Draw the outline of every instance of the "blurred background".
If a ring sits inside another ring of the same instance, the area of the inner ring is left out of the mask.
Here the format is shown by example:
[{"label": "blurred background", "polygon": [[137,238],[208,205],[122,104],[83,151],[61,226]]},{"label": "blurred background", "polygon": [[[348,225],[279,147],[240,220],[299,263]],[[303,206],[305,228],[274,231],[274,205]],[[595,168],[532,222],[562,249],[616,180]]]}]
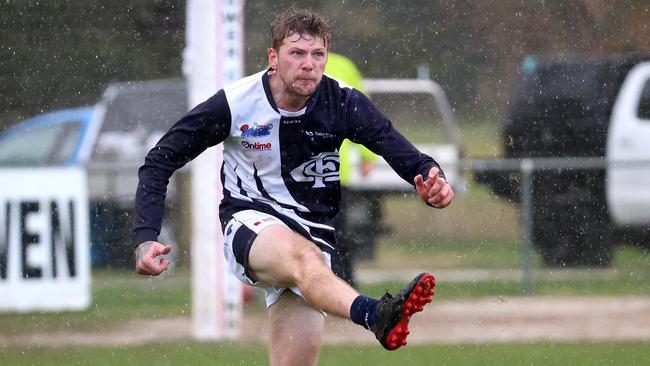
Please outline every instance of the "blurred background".
[{"label": "blurred background", "polygon": [[[447,92],[461,120],[489,122],[502,116],[522,61],[526,55],[545,55],[564,56],[578,53],[595,55],[647,50],[650,46],[647,3],[643,1],[442,1],[362,1],[303,1],[298,5],[316,9],[329,16],[335,24],[336,36],[331,49],[349,57],[356,63],[365,77],[415,77],[418,65],[427,65],[431,75]],[[118,0],[108,3],[100,1],[9,1],[0,3],[0,24],[2,35],[0,58],[0,128],[5,128],[19,120],[46,111],[95,103],[109,82],[180,77],[184,42],[185,7],[183,1],[138,1]],[[249,1],[245,3],[245,74],[251,73],[265,67],[270,25],[274,15],[296,2],[279,0],[271,2]]]},{"label": "blurred background", "polygon": [[[466,173],[453,206],[433,213],[408,192],[387,193],[360,212],[359,232],[372,228],[372,244],[359,253],[355,265],[360,291],[380,297],[386,289],[395,290],[416,270],[435,270],[438,280],[439,318],[420,323],[418,330],[450,335],[416,340],[409,352],[376,362],[400,361],[405,354],[412,364],[427,365],[434,361],[447,364],[642,364],[650,358],[648,343],[650,324],[650,257],[646,245],[614,245],[611,258],[599,263],[552,262],[539,251],[532,253],[533,285],[525,290],[524,243],[518,193],[497,194],[487,185],[477,184],[472,173]],[[459,129],[466,159],[499,158],[508,154],[509,145],[503,127],[528,60],[552,59],[558,62],[607,58],[614,55],[646,55],[650,52],[650,9],[647,1],[427,1],[417,0],[369,1],[251,1],[246,1],[244,15],[245,75],[266,68],[270,26],[274,16],[291,5],[310,7],[330,17],[336,31],[331,50],[351,58],[366,78],[432,78],[446,93]],[[146,107],[136,115],[148,115],[146,145],[132,134],[110,134],[100,141],[99,177],[91,177],[92,305],[82,312],[0,314],[0,364],[83,364],[146,363],[154,356],[163,364],[207,364],[218,358],[225,364],[265,364],[262,295],[248,292],[244,328],[254,345],[239,340],[216,345],[191,342],[189,327],[191,300],[188,228],[183,228],[190,209],[177,203],[183,200],[187,177],[182,171],[173,186],[167,219],[173,223],[161,234],[178,245],[177,268],[159,279],[133,276],[129,233],[131,196],[107,179],[123,169],[130,180],[145,154],[138,150],[136,162],[120,148],[119,141],[145,146],[182,115],[184,106],[166,103],[170,109],[149,114]],[[153,86],[175,100],[186,91],[180,84],[185,43],[185,1],[121,0],[20,1],[8,0],[0,2],[0,133],[30,117],[57,110],[102,104],[117,111],[150,80],[166,79]],[[320,364],[364,364],[377,356],[370,339],[356,336],[352,327],[335,323]],[[394,119],[400,132],[421,143],[435,110],[417,107],[412,96],[373,98]],[[158,94],[136,100],[143,105],[162,98]],[[595,319],[611,319],[611,323],[593,325]],[[74,112],[91,119],[90,109]],[[135,182],[122,179],[122,185],[135,187]],[[116,162],[107,171],[101,162]],[[649,243],[646,230],[638,235]],[[491,310],[507,308],[506,315]],[[509,314],[524,314],[514,321]],[[107,116],[119,122],[118,114]],[[496,328],[484,328],[491,321]]]}]

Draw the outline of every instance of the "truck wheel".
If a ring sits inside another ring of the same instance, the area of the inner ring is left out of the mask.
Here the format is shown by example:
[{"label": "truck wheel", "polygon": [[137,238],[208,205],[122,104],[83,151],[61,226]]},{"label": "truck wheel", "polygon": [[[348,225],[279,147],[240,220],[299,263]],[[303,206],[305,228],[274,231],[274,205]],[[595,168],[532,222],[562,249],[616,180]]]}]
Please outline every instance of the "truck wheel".
[{"label": "truck wheel", "polygon": [[581,264],[586,266],[603,267],[609,266],[613,257],[614,247],[612,237],[613,228],[610,222],[605,205],[601,203],[589,203],[581,205],[584,215],[580,216],[584,218],[583,224],[580,227],[579,235],[582,240],[581,244],[582,260]]},{"label": "truck wheel", "polygon": [[620,236],[623,242],[634,245],[646,250],[649,255],[650,253],[650,227],[644,227],[640,228],[638,227],[634,227],[620,232]]},{"label": "truck wheel", "polygon": [[610,264],[613,252],[610,237],[610,225],[603,205],[595,202],[579,202],[561,198],[557,199],[549,199],[544,202],[536,201],[533,226],[533,240],[540,252],[544,265],[556,267],[596,266],[603,267]]}]

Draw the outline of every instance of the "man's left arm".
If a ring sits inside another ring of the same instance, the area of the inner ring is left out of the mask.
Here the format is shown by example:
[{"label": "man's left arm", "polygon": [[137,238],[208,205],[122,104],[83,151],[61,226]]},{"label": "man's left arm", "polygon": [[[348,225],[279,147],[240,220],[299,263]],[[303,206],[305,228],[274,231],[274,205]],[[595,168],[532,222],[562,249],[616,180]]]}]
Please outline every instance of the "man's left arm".
[{"label": "man's left arm", "polygon": [[399,176],[415,186],[416,190],[423,201],[432,207],[441,208],[448,206],[453,198],[454,194],[446,179],[443,171],[433,158],[421,152],[395,129],[389,119],[378,110],[370,100],[361,93],[353,92],[349,100],[346,118],[346,134],[349,139],[365,146],[375,153],[382,156]]}]

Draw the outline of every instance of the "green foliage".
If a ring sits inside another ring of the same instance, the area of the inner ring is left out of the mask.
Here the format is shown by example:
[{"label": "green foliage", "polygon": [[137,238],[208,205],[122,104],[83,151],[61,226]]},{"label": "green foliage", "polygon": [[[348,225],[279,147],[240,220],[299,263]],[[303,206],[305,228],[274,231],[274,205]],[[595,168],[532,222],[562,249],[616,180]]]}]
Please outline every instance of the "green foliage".
[{"label": "green foliage", "polygon": [[[643,31],[647,24],[637,15],[644,7],[639,0],[609,4],[583,0],[522,2],[517,0],[488,1],[468,0],[436,2],[421,0],[402,0],[318,1],[308,0],[296,4],[302,7],[310,7],[330,17],[333,21],[337,35],[332,46],[335,51],[345,54],[358,63],[362,73],[368,77],[415,77],[418,65],[428,65],[433,78],[449,93],[452,104],[462,113],[471,116],[500,116],[510,94],[522,60],[526,55],[535,55],[557,57],[572,53],[597,54],[636,51],[650,51]],[[247,47],[247,67],[264,67],[266,60],[260,51],[268,46],[268,30],[275,14],[296,2],[289,0],[279,0],[272,2],[246,1]]]},{"label": "green foliage", "polygon": [[10,124],[35,114],[56,109],[95,103],[109,82],[114,81],[139,80],[180,76],[184,31],[184,2],[168,0],[150,0],[146,1],[118,0],[107,2],[95,0],[91,1],[70,0],[66,1],[21,1],[7,0],[0,3],[0,32],[2,39],[0,46],[0,94],[4,96],[0,101],[0,130]]},{"label": "green foliage", "polygon": [[[453,105],[463,114],[471,116],[500,116],[513,87],[519,64],[524,56],[532,54],[557,57],[569,53],[595,54],[637,51],[648,52],[645,17],[641,16],[644,2],[637,0],[610,4],[577,0],[561,2],[482,1],[472,0],[437,2],[421,0],[395,0],[325,1],[305,0],[296,5],[311,8],[331,17],[337,34],[332,49],[353,58],[367,77],[415,77],[418,65],[428,65],[432,76],[449,94]],[[169,0],[117,0],[108,2],[96,0],[55,0],[51,1],[5,0],[0,3],[0,104],[0,129],[17,120],[44,111],[95,102],[109,81],[180,77],[184,42],[185,2]],[[270,25],[276,14],[297,2],[291,0],[245,1],[245,56],[247,73],[265,67]]]}]

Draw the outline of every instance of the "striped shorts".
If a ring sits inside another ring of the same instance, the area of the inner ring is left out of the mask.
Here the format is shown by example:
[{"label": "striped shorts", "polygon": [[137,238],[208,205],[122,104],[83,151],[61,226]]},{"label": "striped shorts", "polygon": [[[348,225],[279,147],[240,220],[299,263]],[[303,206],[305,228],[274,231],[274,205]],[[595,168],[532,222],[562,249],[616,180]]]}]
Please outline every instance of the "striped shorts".
[{"label": "striped shorts", "polygon": [[[235,213],[225,226],[224,233],[224,254],[229,266],[231,272],[242,282],[246,284],[264,288],[267,308],[276,302],[280,296],[288,288],[281,288],[269,286],[259,282],[257,280],[251,272],[248,263],[248,259],[251,247],[258,234],[265,228],[271,225],[279,224],[289,228],[283,221],[276,217],[267,213],[253,210],[244,210]],[[322,252],[327,265],[331,265],[331,258],[330,254],[326,252]],[[297,295],[303,297],[300,291],[296,286],[288,289]]]}]

